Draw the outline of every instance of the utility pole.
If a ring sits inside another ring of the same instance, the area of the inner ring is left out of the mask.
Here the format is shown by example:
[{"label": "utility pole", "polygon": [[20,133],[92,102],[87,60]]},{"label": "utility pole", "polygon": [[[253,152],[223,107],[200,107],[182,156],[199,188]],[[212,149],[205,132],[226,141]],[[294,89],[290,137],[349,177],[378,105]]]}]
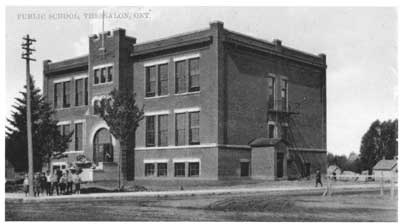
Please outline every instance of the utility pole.
[{"label": "utility pole", "polygon": [[22,54],[22,59],[26,59],[26,73],[27,99],[27,129],[28,151],[28,165],[29,187],[29,196],[33,197],[34,196],[33,185],[33,150],[32,141],[31,118],[31,100],[30,77],[30,61],[36,61],[35,59],[31,58],[32,52],[36,50],[31,48],[31,46],[36,40],[29,37],[29,34],[27,34],[24,38],[23,36],[24,43],[22,43],[22,48],[24,51]]}]

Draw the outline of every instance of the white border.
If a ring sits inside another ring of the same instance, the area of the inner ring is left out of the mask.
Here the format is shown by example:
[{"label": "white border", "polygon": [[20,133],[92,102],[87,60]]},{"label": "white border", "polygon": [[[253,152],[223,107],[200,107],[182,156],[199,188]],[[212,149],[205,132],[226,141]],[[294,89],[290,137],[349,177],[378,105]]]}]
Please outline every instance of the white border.
[{"label": "white border", "polygon": [[178,163],[193,162],[199,162],[200,164],[200,158],[173,158],[172,161],[174,163]]},{"label": "white border", "polygon": [[64,125],[71,124],[71,121],[60,121],[57,123],[57,127],[58,126]]},{"label": "white border", "polygon": [[170,114],[170,111],[168,110],[161,110],[159,111],[149,111],[144,113],[144,116],[150,116],[161,115]]},{"label": "white border", "polygon": [[88,78],[88,74],[84,73],[86,74],[84,74],[73,76],[73,79],[76,80],[87,78]]},{"label": "white border", "polygon": [[72,77],[67,77],[65,78],[61,78],[53,80],[53,83],[60,83],[70,81],[72,80]]},{"label": "white border", "polygon": [[193,112],[197,112],[201,110],[201,108],[199,107],[192,107],[188,108],[184,108],[174,109],[174,113],[180,113]]},{"label": "white border", "polygon": [[170,60],[171,59],[167,58],[165,59],[160,59],[146,62],[143,63],[144,68],[145,67],[149,67],[162,64],[169,64]]},{"label": "white border", "polygon": [[107,64],[103,64],[97,65],[92,67],[92,70],[98,69],[106,67],[114,66],[114,63],[105,63]]},{"label": "white border", "polygon": [[153,163],[168,163],[169,161],[169,159],[144,159],[143,162],[144,164]]},{"label": "white border", "polygon": [[192,54],[188,54],[180,56],[174,57],[173,60],[174,62],[186,60],[194,58],[200,58],[201,56],[201,54],[199,53],[196,53]]}]

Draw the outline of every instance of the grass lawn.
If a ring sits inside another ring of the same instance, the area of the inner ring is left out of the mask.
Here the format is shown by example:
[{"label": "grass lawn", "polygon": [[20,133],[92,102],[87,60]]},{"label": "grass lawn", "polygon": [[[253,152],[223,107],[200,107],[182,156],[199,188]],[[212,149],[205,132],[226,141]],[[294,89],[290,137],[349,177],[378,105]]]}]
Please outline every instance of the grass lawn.
[{"label": "grass lawn", "polygon": [[6,202],[6,220],[22,221],[26,220],[47,221],[397,221],[397,199],[390,199],[388,195],[381,197],[378,192],[365,193],[337,194],[331,197],[324,197],[317,195],[307,195],[267,194],[257,193],[236,195],[182,196],[154,198],[146,198],[106,199],[89,200],[78,202],[59,201],[39,202]]}]

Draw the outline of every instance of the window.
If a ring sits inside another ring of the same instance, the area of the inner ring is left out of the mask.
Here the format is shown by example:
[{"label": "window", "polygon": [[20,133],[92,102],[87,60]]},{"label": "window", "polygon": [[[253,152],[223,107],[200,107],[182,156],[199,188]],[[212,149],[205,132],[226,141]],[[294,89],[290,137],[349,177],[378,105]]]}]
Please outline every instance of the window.
[{"label": "window", "polygon": [[176,135],[175,133],[176,139],[176,145],[185,145],[186,143],[186,139],[185,132],[186,134],[185,124],[185,120],[186,114],[184,113],[178,113],[180,114],[176,114],[176,125],[175,123],[176,129]]},{"label": "window", "polygon": [[199,62],[199,58],[194,58],[196,59],[190,59],[189,62],[189,92],[199,91],[200,89],[199,80],[200,82],[200,77]]},{"label": "window", "polygon": [[189,165],[189,175],[190,177],[195,176],[199,176],[199,162],[190,162]]},{"label": "window", "polygon": [[151,163],[146,163],[145,166],[145,176],[154,176],[155,172],[155,164]]},{"label": "window", "polygon": [[154,66],[150,66],[152,67],[146,67],[146,97],[150,97],[155,96],[156,82],[156,67]]},{"label": "window", "polygon": [[274,103],[275,99],[275,78],[273,77],[268,77],[268,109],[274,109],[275,101]]},{"label": "window", "polygon": [[70,124],[66,124],[62,125],[59,125],[58,128],[61,135],[65,136],[69,135],[70,131]]},{"label": "window", "polygon": [[75,128],[74,132],[75,136],[75,151],[82,151],[83,149],[83,123],[75,123]]},{"label": "window", "polygon": [[187,77],[186,70],[186,61],[177,61],[175,65],[175,92],[178,93],[182,93],[187,92],[187,86],[186,75]]},{"label": "window", "polygon": [[167,176],[167,163],[158,163],[157,166],[157,176]]},{"label": "window", "polygon": [[66,81],[64,82],[55,83],[54,86],[54,107],[58,109],[59,108],[66,108],[70,107],[70,103],[71,85],[71,81]]},{"label": "window", "polygon": [[100,110],[100,100],[95,100],[93,105],[94,113],[95,114],[99,114],[100,113],[99,108]]},{"label": "window", "polygon": [[107,68],[108,72],[107,78],[107,82],[112,82],[113,74],[113,67],[111,66]]},{"label": "window", "polygon": [[287,89],[288,85],[288,81],[284,79],[282,79],[281,82],[281,94],[282,106],[282,110],[286,111],[287,109],[287,105],[288,101],[287,97],[288,93],[287,94],[288,87]]},{"label": "window", "polygon": [[100,81],[100,70],[99,69],[95,69],[94,72],[94,84],[98,84]]},{"label": "window", "polygon": [[196,144],[200,144],[199,133],[200,126],[199,121],[199,116],[200,112],[192,112],[190,113],[189,114],[189,144],[192,145]]},{"label": "window", "polygon": [[65,82],[63,84],[64,91],[63,92],[63,107],[65,108],[70,107],[70,94],[71,82],[69,81]]},{"label": "window", "polygon": [[103,67],[94,69],[94,85],[99,84],[112,82],[113,78],[113,66],[105,66]]},{"label": "window", "polygon": [[75,80],[75,106],[80,106],[89,104],[88,103],[88,95],[87,82],[87,78],[82,78],[84,79],[79,79]]},{"label": "window", "polygon": [[146,146],[148,147],[155,146],[155,116],[147,116],[146,119]]},{"label": "window", "polygon": [[85,105],[88,105],[88,78],[85,78],[84,81],[84,86],[85,94],[84,101]]},{"label": "window", "polygon": [[175,177],[184,177],[185,175],[185,163],[181,162],[183,163],[174,163],[174,173]]},{"label": "window", "polygon": [[57,108],[62,108],[63,106],[63,83],[55,83],[54,88],[54,107]]},{"label": "window", "polygon": [[168,93],[168,64],[163,64],[158,66],[158,95],[162,96],[163,95],[167,95]]},{"label": "window", "polygon": [[273,124],[269,124],[268,127],[268,137],[270,138],[274,138],[275,136],[275,125]]},{"label": "window", "polygon": [[161,146],[167,146],[168,144],[168,115],[159,115],[158,118],[158,145]]}]

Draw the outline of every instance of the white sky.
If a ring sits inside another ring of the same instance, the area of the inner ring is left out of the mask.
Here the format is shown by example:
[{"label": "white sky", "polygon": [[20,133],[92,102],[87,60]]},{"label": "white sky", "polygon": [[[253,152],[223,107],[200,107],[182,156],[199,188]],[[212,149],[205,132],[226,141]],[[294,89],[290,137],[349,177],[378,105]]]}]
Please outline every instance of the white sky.
[{"label": "white sky", "polygon": [[[308,8],[292,7],[288,8],[260,7],[211,7],[165,8],[142,7],[144,8],[107,8],[107,12],[150,12],[150,19],[120,19],[106,20],[104,29],[109,30],[118,27],[126,28],[128,36],[136,36],[138,43],[208,27],[211,20],[223,20],[225,28],[271,41],[275,38],[281,39],[284,45],[316,54],[324,52],[327,56],[327,89],[328,115],[327,119],[328,135],[328,151],[337,154],[348,154],[353,151],[358,153],[362,136],[374,120],[379,119],[383,120],[398,118],[397,41],[397,12],[395,8]],[[42,88],[42,60],[49,59],[57,61],[88,53],[88,35],[101,31],[101,21],[85,19],[85,13],[99,12],[100,8],[9,8],[6,11],[6,117],[10,116],[14,101],[25,82],[25,62],[20,58],[22,38],[27,32],[38,41],[34,45],[37,51],[34,56],[38,61],[31,64],[31,71],[38,86]],[[47,18],[43,20],[18,19],[18,15],[27,13],[44,13]],[[48,19],[54,13],[76,13],[81,19]]]}]

